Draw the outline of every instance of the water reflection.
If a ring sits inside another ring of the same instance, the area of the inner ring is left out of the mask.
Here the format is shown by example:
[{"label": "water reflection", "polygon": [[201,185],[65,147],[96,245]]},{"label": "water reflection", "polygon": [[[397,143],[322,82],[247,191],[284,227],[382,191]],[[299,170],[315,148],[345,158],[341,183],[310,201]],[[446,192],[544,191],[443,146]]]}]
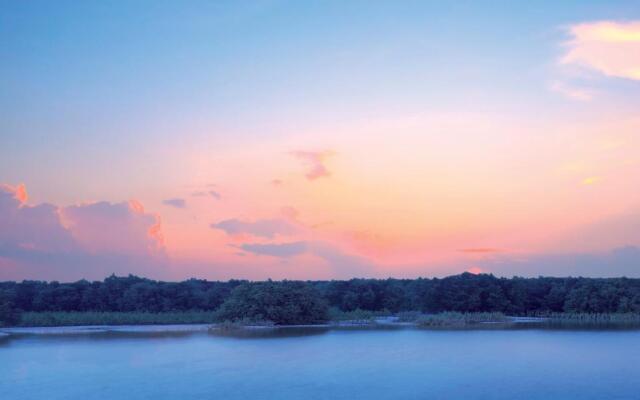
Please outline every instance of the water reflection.
[{"label": "water reflection", "polygon": [[321,335],[325,334],[331,330],[331,328],[326,326],[311,326],[307,327],[259,327],[249,328],[227,329],[211,329],[208,334],[212,336],[244,339],[267,339],[290,338]]},{"label": "water reflection", "polygon": [[594,329],[581,325],[577,331],[564,324],[538,324],[531,326],[518,324],[510,326],[487,325],[472,330],[420,329],[405,327],[301,327],[243,330],[232,332],[103,332],[66,335],[16,335],[0,340],[0,398],[15,400],[53,400],[89,398],[96,400],[126,399],[130,400],[209,399],[242,400],[251,398],[286,400],[305,398],[338,400],[343,399],[401,400],[406,399],[456,399],[527,400],[637,399],[637,383],[640,379],[640,331],[619,326]]}]

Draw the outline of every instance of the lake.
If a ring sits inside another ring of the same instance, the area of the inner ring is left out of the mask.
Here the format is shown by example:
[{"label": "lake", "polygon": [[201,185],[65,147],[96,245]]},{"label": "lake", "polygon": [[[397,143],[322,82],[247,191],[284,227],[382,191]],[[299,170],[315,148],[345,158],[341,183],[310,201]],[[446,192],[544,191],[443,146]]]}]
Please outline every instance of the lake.
[{"label": "lake", "polygon": [[539,329],[496,330],[345,329],[317,329],[285,329],[274,332],[263,331],[239,336],[216,335],[204,332],[188,333],[113,333],[62,335],[29,335],[0,338],[0,398],[4,400],[33,399],[42,400],[67,399],[280,399],[545,399],[640,399],[640,330],[561,330]]}]

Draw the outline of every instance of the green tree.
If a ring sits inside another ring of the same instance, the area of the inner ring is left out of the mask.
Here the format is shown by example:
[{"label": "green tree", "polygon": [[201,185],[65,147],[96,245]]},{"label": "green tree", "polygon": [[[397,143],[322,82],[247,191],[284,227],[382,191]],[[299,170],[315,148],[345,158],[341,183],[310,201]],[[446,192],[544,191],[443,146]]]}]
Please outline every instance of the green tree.
[{"label": "green tree", "polygon": [[306,324],[320,323],[328,320],[328,306],[315,289],[303,282],[286,281],[280,282],[267,281],[263,282],[245,283],[235,288],[228,299],[223,303],[218,312],[218,317],[222,320],[235,321],[245,319],[256,321],[269,321],[279,325]]},{"label": "green tree", "polygon": [[12,302],[6,299],[0,299],[0,325],[5,326],[12,326],[17,324],[20,320],[20,314],[19,310],[17,310]]}]

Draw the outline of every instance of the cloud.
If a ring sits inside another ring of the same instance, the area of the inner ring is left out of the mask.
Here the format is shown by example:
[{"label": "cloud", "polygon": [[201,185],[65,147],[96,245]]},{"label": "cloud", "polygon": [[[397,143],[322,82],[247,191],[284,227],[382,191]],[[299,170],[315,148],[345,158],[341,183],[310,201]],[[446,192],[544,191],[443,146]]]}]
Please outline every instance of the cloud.
[{"label": "cloud", "polygon": [[598,71],[607,76],[636,80],[640,80],[640,21],[621,22],[609,21],[596,21],[598,22],[583,23],[570,26],[568,30],[571,38],[567,45],[568,49],[560,61],[564,65],[577,65]]},{"label": "cloud", "polygon": [[337,278],[348,279],[356,277],[369,277],[373,276],[376,269],[376,265],[372,261],[360,256],[349,254],[329,243],[319,242],[312,242],[308,244],[310,253],[322,258],[332,270],[332,276]]},{"label": "cloud", "polygon": [[595,94],[590,90],[582,88],[574,87],[559,81],[551,83],[550,90],[560,94],[569,99],[583,102],[592,100]]},{"label": "cloud", "polygon": [[149,254],[162,249],[164,245],[159,217],[145,212],[143,206],[136,201],[118,203],[100,202],[66,207],[61,209],[61,215],[65,224],[72,233],[77,242],[81,244],[83,248],[92,252],[107,252],[142,255]]},{"label": "cloud", "polygon": [[140,203],[135,201],[116,203],[101,202],[62,207],[50,204],[28,205],[26,188],[22,185],[18,186],[0,185],[0,260],[0,279],[68,279],[91,278],[100,279],[111,273],[137,273],[158,275],[162,271],[165,255],[160,221],[157,216],[146,212]]},{"label": "cloud", "polygon": [[485,248],[479,247],[477,248],[468,248],[460,249],[459,251],[463,253],[472,253],[479,254],[492,253],[496,253],[501,251],[500,249],[492,248]]},{"label": "cloud", "polygon": [[233,247],[241,250],[246,253],[239,253],[237,255],[245,255],[248,253],[260,256],[267,256],[285,259],[297,256],[310,255],[322,261],[322,266],[333,278],[342,279],[348,279],[356,277],[372,277],[377,266],[372,262],[365,258],[347,253],[330,243],[315,241],[294,241],[292,242],[270,243],[245,243],[238,245],[230,245]]},{"label": "cloud", "polygon": [[273,219],[264,219],[253,221],[244,221],[237,219],[230,219],[211,224],[210,227],[214,229],[219,229],[224,231],[230,235],[234,235],[249,234],[255,236],[272,239],[277,235],[292,235],[298,232],[299,230],[297,226],[283,218],[275,218]]},{"label": "cloud", "polygon": [[612,249],[608,251],[596,253],[539,254],[526,257],[503,256],[480,262],[482,269],[501,276],[583,276],[616,277],[624,276],[631,277],[640,277],[640,247],[634,246],[625,246]]},{"label": "cloud", "polygon": [[221,200],[221,196],[220,193],[214,190],[210,190],[208,191],[200,191],[194,192],[193,191],[192,196],[197,197],[211,197],[217,200]]},{"label": "cloud", "polygon": [[263,244],[259,243],[248,243],[242,244],[237,247],[244,251],[258,255],[263,255],[286,258],[302,254],[306,252],[308,247],[307,242],[303,241],[295,241],[297,242]]},{"label": "cloud", "polygon": [[324,163],[327,157],[331,156],[333,153],[329,151],[324,151],[320,152],[314,151],[291,151],[291,155],[305,163],[308,169],[305,175],[309,180],[314,180],[323,177],[327,177],[331,175]]},{"label": "cloud", "polygon": [[163,204],[177,208],[183,209],[186,208],[186,202],[184,199],[180,198],[171,198],[173,199],[169,199],[163,200]]},{"label": "cloud", "polygon": [[295,221],[298,218],[299,212],[295,207],[289,206],[285,206],[281,207],[280,212],[281,215],[289,220]]},{"label": "cloud", "polygon": [[7,185],[0,185],[0,248],[5,252],[19,250],[41,252],[67,252],[76,249],[76,244],[70,232],[60,222],[59,209],[51,204],[42,204],[35,206],[29,206],[26,202],[28,197],[24,185],[14,187]]}]

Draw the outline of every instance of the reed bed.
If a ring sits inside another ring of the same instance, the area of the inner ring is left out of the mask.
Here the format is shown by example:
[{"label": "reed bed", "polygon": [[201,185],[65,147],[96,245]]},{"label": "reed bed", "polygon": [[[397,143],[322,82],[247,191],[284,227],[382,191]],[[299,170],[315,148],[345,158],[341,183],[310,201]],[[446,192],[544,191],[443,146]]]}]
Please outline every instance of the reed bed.
[{"label": "reed bed", "polygon": [[158,313],[138,312],[27,312],[22,314],[20,319],[19,326],[30,327],[67,326],[92,325],[142,325],[165,324],[192,324],[211,323],[215,322],[215,313],[203,311],[185,311],[181,312],[162,312]]},{"label": "reed bed", "polygon": [[436,314],[430,314],[421,316],[415,321],[419,326],[426,327],[460,327],[483,323],[488,323],[509,322],[510,318],[499,312],[485,312],[471,313],[449,312],[443,312]]},{"label": "reed bed", "polygon": [[640,313],[553,313],[545,316],[550,322],[565,322],[575,324],[610,324],[625,323],[640,324]]},{"label": "reed bed", "polygon": [[329,311],[329,317],[330,321],[337,322],[369,323],[374,322],[376,318],[390,316],[391,314],[390,312],[385,310],[381,311],[373,311],[357,309],[352,311],[343,311],[337,308],[331,308]]}]

